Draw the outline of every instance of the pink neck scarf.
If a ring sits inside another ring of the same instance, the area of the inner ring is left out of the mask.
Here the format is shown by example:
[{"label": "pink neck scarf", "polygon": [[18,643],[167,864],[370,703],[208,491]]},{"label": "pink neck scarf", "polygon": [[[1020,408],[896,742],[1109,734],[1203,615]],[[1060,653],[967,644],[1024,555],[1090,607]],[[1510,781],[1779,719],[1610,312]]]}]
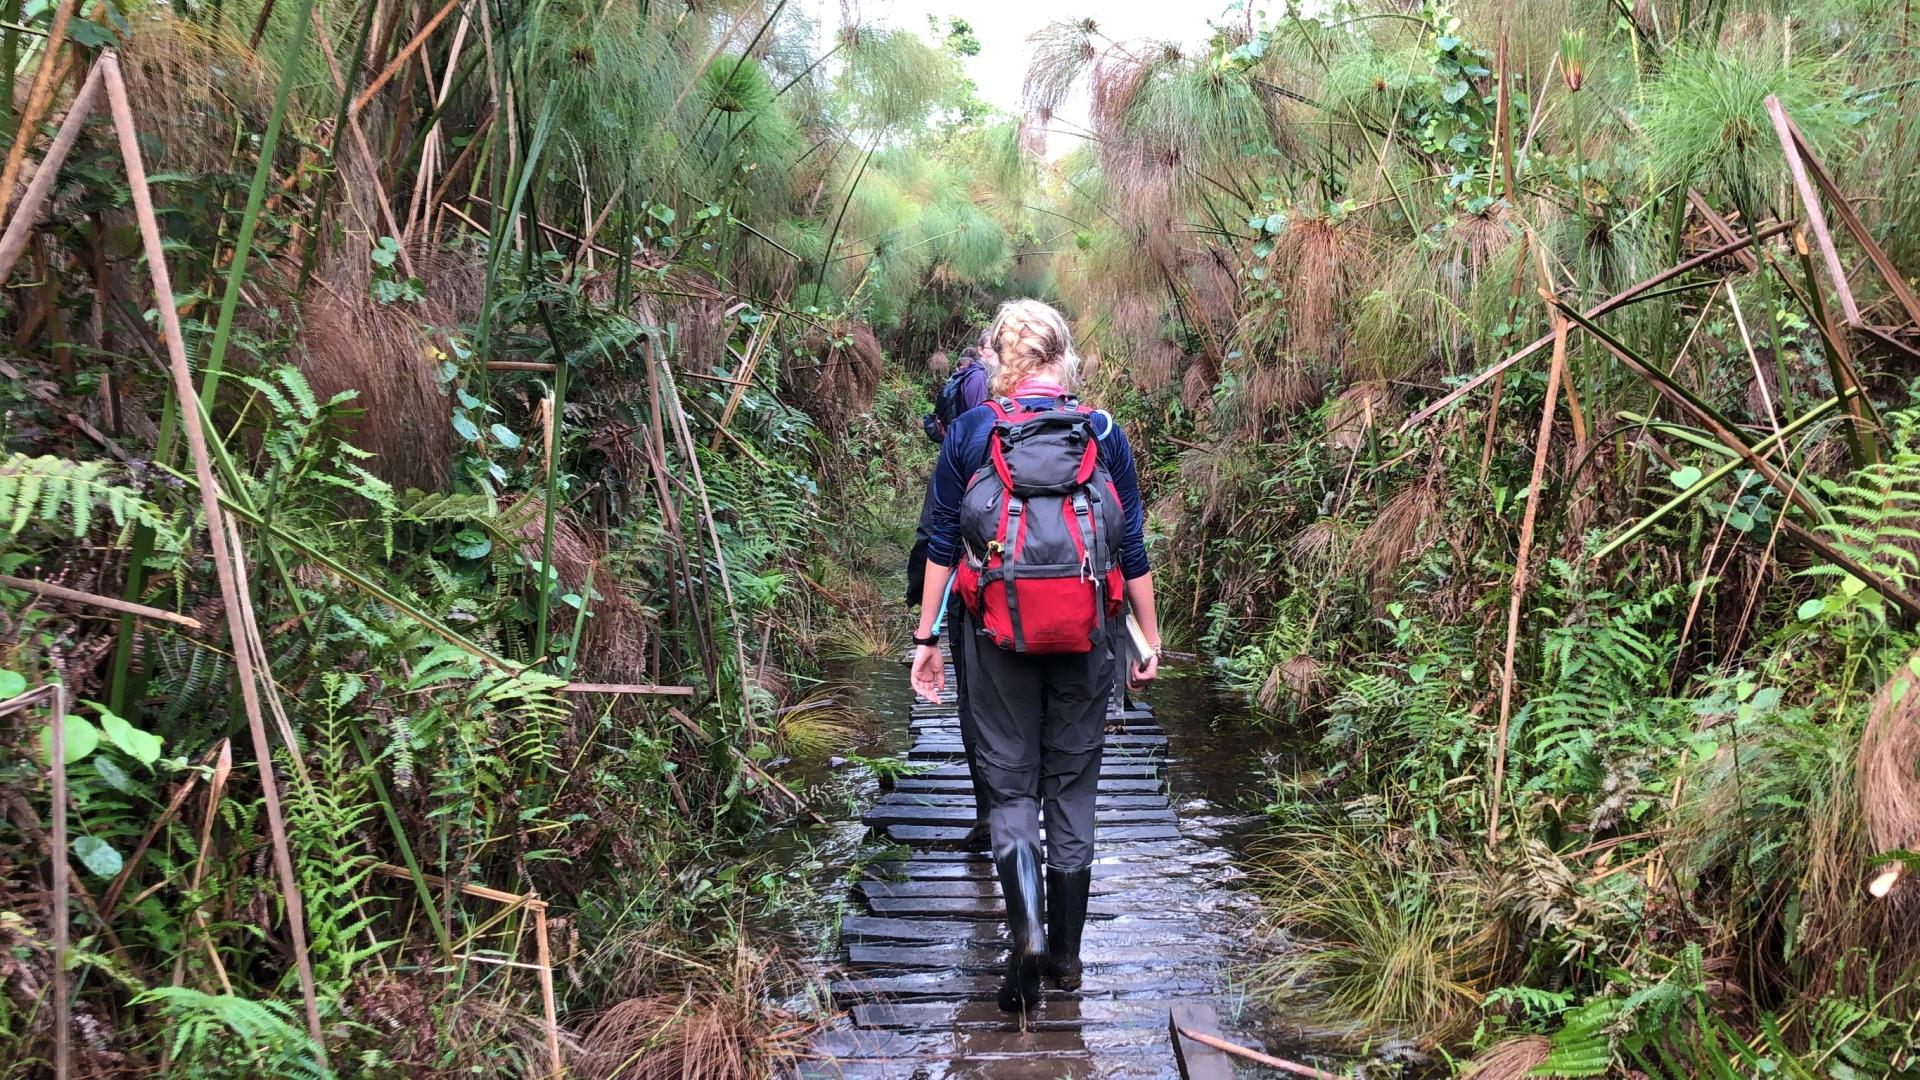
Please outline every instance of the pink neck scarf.
[{"label": "pink neck scarf", "polygon": [[1064,396],[1066,393],[1065,389],[1056,383],[1037,379],[1028,379],[1017,386],[1009,396],[1016,399],[1036,397],[1046,397],[1050,398]]}]

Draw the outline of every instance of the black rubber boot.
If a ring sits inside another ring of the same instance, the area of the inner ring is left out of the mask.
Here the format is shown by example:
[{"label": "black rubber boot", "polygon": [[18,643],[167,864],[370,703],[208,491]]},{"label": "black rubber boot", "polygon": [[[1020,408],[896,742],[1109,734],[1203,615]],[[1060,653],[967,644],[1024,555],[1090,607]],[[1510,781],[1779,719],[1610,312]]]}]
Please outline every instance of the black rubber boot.
[{"label": "black rubber boot", "polygon": [[979,852],[989,851],[991,844],[989,822],[983,818],[975,823],[963,841],[965,848],[970,851]]},{"label": "black rubber boot", "polygon": [[1047,926],[1049,969],[1056,987],[1064,991],[1078,991],[1082,983],[1081,943],[1090,892],[1091,866],[1074,870],[1063,870],[1048,866],[1046,873]]},{"label": "black rubber boot", "polygon": [[1020,845],[995,854],[995,861],[1005,905],[1011,942],[1006,978],[998,994],[998,1006],[1005,1012],[1028,1012],[1039,1002],[1041,974],[1047,966],[1047,940],[1043,919],[1045,903],[1037,848],[1027,845]]}]

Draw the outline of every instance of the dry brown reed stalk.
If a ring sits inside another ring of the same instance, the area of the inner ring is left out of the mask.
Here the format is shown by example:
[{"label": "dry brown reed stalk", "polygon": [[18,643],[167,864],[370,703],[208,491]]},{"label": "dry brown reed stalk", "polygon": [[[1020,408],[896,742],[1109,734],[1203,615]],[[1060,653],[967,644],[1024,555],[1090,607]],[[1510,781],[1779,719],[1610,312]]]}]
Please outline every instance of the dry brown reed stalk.
[{"label": "dry brown reed stalk", "polygon": [[[1920,850],[1920,653],[1915,653],[1874,696],[1855,761],[1855,781],[1868,837],[1875,851]],[[1884,897],[1900,886],[1905,872],[1902,864],[1892,863],[1875,875],[1869,887],[1874,897]]]},{"label": "dry brown reed stalk", "polygon": [[1551,1040],[1544,1036],[1528,1035],[1504,1040],[1471,1060],[1462,1080],[1521,1080],[1532,1075],[1534,1069],[1544,1062],[1551,1052]]},{"label": "dry brown reed stalk", "polygon": [[[361,168],[360,182],[371,187],[374,201],[384,227],[384,234],[398,241],[407,236],[392,212],[392,201],[387,194],[379,166],[374,157],[356,112],[349,111],[346,116],[350,138]],[[318,7],[310,9],[310,17],[320,50],[327,63],[336,92],[343,95],[349,91]],[[409,278],[416,274],[408,246],[402,244],[398,251],[399,261]],[[334,157],[338,158],[338,133],[334,132]],[[343,181],[352,182],[351,173],[342,171]]]},{"label": "dry brown reed stalk", "polygon": [[[1782,222],[1760,229],[1753,235],[1708,250],[1638,282],[1583,312],[1583,316],[1590,320],[1631,303],[1635,298],[1689,272],[1779,235],[1794,227],[1794,222]],[[1405,434],[1521,361],[1554,344],[1556,334],[1551,331],[1486,369],[1421,409],[1402,424],[1399,434]]]},{"label": "dry brown reed stalk", "polygon": [[35,171],[15,213],[7,224],[4,235],[0,237],[0,284],[7,280],[32,231],[32,226],[40,217],[42,206],[50,191],[64,161],[93,107],[100,83],[101,69],[96,65],[89,73],[75,97],[56,135]]},{"label": "dry brown reed stalk", "polygon": [[432,344],[409,307],[378,304],[363,293],[349,294],[321,285],[311,291],[303,312],[301,369],[322,400],[345,390],[359,391],[351,406],[363,414],[349,424],[353,444],[376,455],[369,469],[397,487],[435,491],[444,487],[455,446],[451,402],[436,383],[431,356]]},{"label": "dry brown reed stalk", "polygon": [[[1497,846],[1509,725],[1511,720],[1520,616],[1523,604],[1537,512],[1542,499],[1542,485],[1551,446],[1554,414],[1565,367],[1569,321],[1554,305],[1554,299],[1543,286],[1542,293],[1549,303],[1554,327],[1553,348],[1523,520],[1510,591],[1506,644],[1502,668],[1499,718],[1492,751],[1493,775],[1489,793],[1487,842],[1489,850]],[[1537,243],[1534,248],[1543,280],[1548,277],[1543,256]]]},{"label": "dry brown reed stalk", "polygon": [[[61,0],[53,15],[41,58],[22,111],[13,129],[15,134],[0,170],[0,219],[5,219],[13,201],[14,190],[29,147],[34,140],[39,125],[52,103],[57,86],[56,73],[65,70],[64,51],[67,29],[77,6],[77,0]],[[4,77],[11,79],[15,74],[9,70]]]},{"label": "dry brown reed stalk", "polygon": [[71,1064],[72,1034],[70,987],[67,967],[70,927],[70,864],[68,860],[68,777],[65,758],[66,689],[63,675],[56,674],[48,726],[48,751],[52,826],[48,852],[51,865],[52,992],[53,1022],[55,1037],[54,1071],[57,1080],[67,1080]]},{"label": "dry brown reed stalk", "polygon": [[[188,415],[183,425],[194,466],[209,542],[233,643],[232,655],[256,755],[275,866],[285,908],[291,947],[303,994],[309,1033],[324,1064],[326,1058],[312,965],[308,952],[300,890],[295,873],[256,681],[256,658],[245,636],[247,596],[240,591],[228,540],[228,527],[210,457],[200,400],[193,382],[157,218],[154,211],[134,119],[115,54],[109,51],[96,62],[103,65],[110,105],[159,310],[174,392]],[[289,745],[288,752],[297,755],[299,748]]]}]

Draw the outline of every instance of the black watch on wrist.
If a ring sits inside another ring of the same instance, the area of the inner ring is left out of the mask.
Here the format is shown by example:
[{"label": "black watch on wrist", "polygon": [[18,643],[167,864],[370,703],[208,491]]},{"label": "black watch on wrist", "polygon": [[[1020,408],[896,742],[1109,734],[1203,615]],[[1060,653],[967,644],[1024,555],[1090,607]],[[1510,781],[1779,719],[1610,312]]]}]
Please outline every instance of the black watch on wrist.
[{"label": "black watch on wrist", "polygon": [[937,647],[941,635],[937,633],[924,637],[917,635],[913,635],[912,640],[916,646]]}]

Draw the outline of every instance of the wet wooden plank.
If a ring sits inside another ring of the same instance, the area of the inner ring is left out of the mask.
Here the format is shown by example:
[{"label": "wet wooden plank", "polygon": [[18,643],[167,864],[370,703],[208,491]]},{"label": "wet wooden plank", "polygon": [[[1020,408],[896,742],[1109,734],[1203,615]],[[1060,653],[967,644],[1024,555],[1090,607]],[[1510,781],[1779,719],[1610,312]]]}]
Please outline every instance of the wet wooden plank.
[{"label": "wet wooden plank", "polygon": [[890,941],[951,942],[983,940],[1004,940],[1003,928],[996,922],[983,920],[937,919],[930,918],[920,919],[862,915],[845,916],[841,922],[841,937],[847,941]]},{"label": "wet wooden plank", "polygon": [[[1160,774],[1160,768],[1157,762],[1142,760],[1115,760],[1110,756],[1102,760],[1101,779],[1136,779],[1157,780]],[[901,777],[902,784],[908,780],[947,779],[970,780],[970,774],[965,764],[956,762],[929,763],[932,767],[914,773],[912,777]]]},{"label": "wet wooden plank", "polygon": [[1169,1032],[1182,1080],[1234,1080],[1235,1070],[1229,1055],[1217,1049],[1187,1038],[1180,1033],[1184,1029],[1218,1037],[1222,1035],[1216,1012],[1211,1005],[1201,1002],[1177,1002],[1169,1009]]},{"label": "wet wooden plank", "polygon": [[[972,805],[934,806],[894,803],[874,807],[862,815],[862,822],[873,827],[892,825],[940,825],[970,828],[978,818]],[[1175,825],[1178,816],[1169,808],[1162,806],[1157,808],[1148,807],[1096,808],[1095,821],[1097,826]]]},{"label": "wet wooden plank", "polygon": [[[920,1028],[983,1028],[1006,1031],[1020,1031],[1022,1017],[1001,1012],[992,1001],[969,1002],[928,1002],[868,1003],[852,1007],[855,1025],[862,1028],[905,1030]],[[1097,1026],[1112,1026],[1163,1029],[1173,1002],[1161,999],[1106,1000],[1065,997],[1047,1001],[1023,1018],[1027,1031],[1068,1031]]]},{"label": "wet wooden plank", "polygon": [[[964,741],[957,726],[916,726],[910,731],[914,743],[941,743],[953,745],[963,745]],[[1158,727],[1143,727],[1130,726],[1117,729],[1109,726],[1103,738],[1114,740],[1164,740],[1169,737]],[[1128,746],[1131,742],[1123,742],[1109,745]],[[1165,744],[1155,742],[1156,746]]]},{"label": "wet wooden plank", "polygon": [[[886,827],[886,834],[894,841],[907,844],[946,843],[964,843],[969,831],[969,827],[900,824]],[[1176,824],[1146,824],[1142,825],[1122,825],[1101,829],[1096,834],[1095,845],[1109,845],[1133,841],[1178,839],[1181,835]]]},{"label": "wet wooden plank", "polygon": [[[901,794],[926,793],[972,797],[971,781],[964,777],[936,777],[929,775],[924,777],[902,778],[894,783],[894,792]],[[1098,790],[1100,794],[1151,794],[1164,792],[1164,783],[1157,778],[1113,777],[1100,779]]]},{"label": "wet wooden plank", "polygon": [[[973,807],[973,789],[969,788],[964,792],[895,792],[876,800],[875,807],[892,807],[896,805],[913,805],[917,807]],[[1094,808],[1103,809],[1150,809],[1167,805],[1165,795],[1152,792],[1100,792],[1094,799]]]},{"label": "wet wooden plank", "polygon": [[[992,875],[970,876],[964,877],[899,881],[881,880],[864,880],[856,883],[856,892],[868,898],[881,897],[900,899],[919,897],[983,897],[998,900],[1000,895],[998,881]],[[1164,894],[1169,888],[1149,879],[1133,878],[1097,878],[1091,891],[1094,897],[1138,896],[1143,899]]]},{"label": "wet wooden plank", "polygon": [[[967,918],[999,921],[1004,918],[1004,909],[996,891],[986,896],[913,896],[907,897],[867,896],[867,905],[875,915],[908,917],[919,915],[942,918]],[[1124,911],[1125,905],[1094,898],[1089,902],[1088,917],[1089,921],[1116,917]]]},{"label": "wet wooden plank", "polygon": [[[1153,1061],[1163,1067],[1168,1061],[1163,1033],[1157,1028],[1115,1027],[1076,1030],[1030,1031],[980,1026],[957,1029],[863,1029],[847,1024],[828,1029],[815,1039],[809,1058],[850,1061],[889,1060],[908,1062],[908,1069],[883,1075],[899,1080],[914,1075],[912,1064],[938,1063],[1011,1065],[1023,1062],[1045,1063],[1093,1051]],[[940,1076],[970,1075],[998,1079],[1001,1074],[991,1070],[978,1073],[954,1073],[942,1070]],[[1060,1072],[1038,1074],[1049,1080],[1059,1080]]]},{"label": "wet wooden plank", "polygon": [[[890,975],[859,976],[832,982],[830,992],[837,1003],[872,998],[890,1001],[994,1001],[1003,978],[1000,973],[960,973],[937,971]],[[1153,970],[1127,972],[1091,972],[1081,993],[1091,997],[1099,995],[1155,994],[1161,996],[1203,992],[1209,984],[1204,973]],[[1075,1000],[1077,995],[1045,989],[1042,1007]]]},{"label": "wet wooden plank", "polygon": [[[999,942],[980,941],[967,943],[899,944],[877,943],[853,943],[847,947],[848,961],[857,969],[886,970],[936,970],[994,974],[1004,970],[1005,946]],[[1106,969],[1149,967],[1170,969],[1182,964],[1192,971],[1217,969],[1219,958],[1209,949],[1200,948],[1185,931],[1169,931],[1159,943],[1140,942],[1134,934],[1094,935],[1083,940],[1082,959],[1090,978]]]},{"label": "wet wooden plank", "polygon": [[[989,881],[997,880],[996,873],[989,860],[979,860],[962,862],[919,858],[917,853],[910,853],[909,858],[898,860],[878,860],[868,865],[864,880],[887,882],[925,882],[962,880]],[[1164,869],[1150,861],[1139,863],[1114,861],[1096,862],[1092,872],[1097,883],[1129,878],[1158,878],[1164,875]]]}]

